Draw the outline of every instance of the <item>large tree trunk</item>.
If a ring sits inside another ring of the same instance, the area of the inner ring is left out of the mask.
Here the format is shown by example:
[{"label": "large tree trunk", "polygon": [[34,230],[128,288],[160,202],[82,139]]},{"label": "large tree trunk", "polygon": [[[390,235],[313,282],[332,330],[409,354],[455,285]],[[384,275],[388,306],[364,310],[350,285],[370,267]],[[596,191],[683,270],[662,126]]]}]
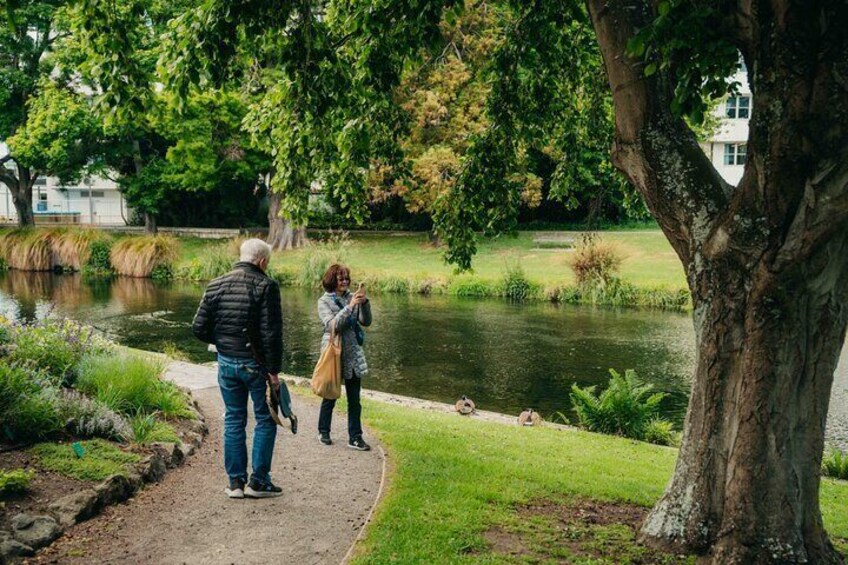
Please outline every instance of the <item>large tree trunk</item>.
[{"label": "large tree trunk", "polygon": [[843,32],[848,22],[835,3],[793,4],[759,1],[738,5],[750,11],[730,18],[728,36],[745,55],[755,96],[745,173],[738,188],[723,183],[689,130],[669,109],[674,89],[673,77],[663,70],[646,79],[641,63],[626,58],[627,41],[654,17],[651,2],[636,0],[587,0],[613,94],[616,122],[613,160],[643,194],[650,209],[683,262],[692,296],[698,353],[693,385],[677,467],[665,494],[646,519],[640,539],[667,549],[710,555],[714,563],[840,563],[842,559],[829,542],[820,517],[819,490],[824,433],[834,371],[848,323],[848,105],[848,92],[838,70],[848,64],[848,50]]},{"label": "large tree trunk", "polygon": [[144,212],[145,233],[152,235],[156,235],[158,232],[158,228],[156,219],[155,215],[151,213]]},{"label": "large tree trunk", "polygon": [[18,225],[21,227],[30,227],[35,225],[32,203],[32,190],[36,177],[29,168],[18,165],[17,168],[18,172],[17,179],[11,176],[5,181],[10,190],[18,218]]},{"label": "large tree trunk", "polygon": [[269,229],[269,233],[266,242],[271,246],[273,250],[289,250],[301,247],[305,244],[307,240],[305,227],[296,227],[284,219],[280,216],[281,198],[280,194],[269,190],[269,209],[268,213]]}]

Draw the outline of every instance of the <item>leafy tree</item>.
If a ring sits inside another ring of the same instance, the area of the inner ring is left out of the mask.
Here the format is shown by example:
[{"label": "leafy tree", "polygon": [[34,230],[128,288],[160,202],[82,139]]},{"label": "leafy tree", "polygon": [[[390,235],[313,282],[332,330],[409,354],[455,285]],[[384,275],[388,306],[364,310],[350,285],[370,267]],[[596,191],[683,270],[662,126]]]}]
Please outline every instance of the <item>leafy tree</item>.
[{"label": "leafy tree", "polygon": [[[0,181],[9,187],[17,213],[19,225],[26,226],[33,224],[32,189],[38,177],[47,174],[69,175],[78,164],[79,152],[73,145],[80,141],[73,136],[86,128],[75,111],[72,116],[61,116],[57,104],[71,101],[58,90],[51,90],[40,97],[43,88],[51,83],[48,78],[53,65],[51,57],[54,43],[66,34],[57,18],[66,2],[58,0],[18,0],[0,5],[3,21],[0,31],[0,101],[4,109],[0,116],[0,138],[9,141],[9,153],[0,158]],[[38,143],[26,143],[29,135],[22,132],[28,128],[31,135],[37,135]],[[38,123],[28,124],[33,113],[37,115]],[[69,130],[52,129],[67,126]],[[47,153],[40,152],[43,147]]]}]

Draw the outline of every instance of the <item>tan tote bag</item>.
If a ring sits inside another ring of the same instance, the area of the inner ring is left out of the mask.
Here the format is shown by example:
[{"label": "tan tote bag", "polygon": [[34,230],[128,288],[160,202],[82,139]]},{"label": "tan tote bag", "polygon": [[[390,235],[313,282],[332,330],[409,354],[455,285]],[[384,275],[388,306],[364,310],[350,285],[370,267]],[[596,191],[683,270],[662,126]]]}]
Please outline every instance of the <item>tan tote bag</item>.
[{"label": "tan tote bag", "polygon": [[317,396],[327,399],[338,399],[341,395],[342,378],[341,359],[341,336],[335,334],[335,324],[332,324],[331,329],[329,343],[322,353],[314,369],[311,381],[311,389]]}]

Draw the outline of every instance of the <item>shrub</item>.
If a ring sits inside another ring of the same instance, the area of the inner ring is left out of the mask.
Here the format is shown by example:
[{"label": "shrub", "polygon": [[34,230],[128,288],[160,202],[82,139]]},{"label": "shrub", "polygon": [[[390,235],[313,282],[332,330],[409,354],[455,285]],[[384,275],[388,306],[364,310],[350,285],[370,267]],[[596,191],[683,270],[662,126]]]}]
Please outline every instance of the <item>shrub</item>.
[{"label": "shrub", "polygon": [[102,352],[111,349],[111,345],[92,328],[67,319],[46,319],[32,324],[12,327],[12,339],[14,346],[9,353],[9,361],[16,364],[29,367],[49,375],[54,385],[71,385],[76,377],[76,368],[84,353],[89,352]]},{"label": "shrub", "polygon": [[150,278],[156,281],[168,281],[174,279],[174,273],[172,265],[167,263],[163,263],[158,265],[152,270],[150,274]]},{"label": "shrub", "polygon": [[588,233],[583,235],[570,260],[570,265],[580,285],[589,283],[608,282],[616,277],[622,261],[621,255],[613,244],[601,240],[594,234]]},{"label": "shrub", "polygon": [[233,244],[229,243],[216,245],[206,248],[198,257],[192,260],[189,264],[178,269],[176,273],[175,278],[196,281],[204,281],[213,279],[228,273],[233,267],[238,258],[238,253],[233,251]]},{"label": "shrub", "polygon": [[[649,424],[658,417],[660,404],[667,395],[662,392],[650,394],[652,386],[641,382],[633,370],[627,370],[623,376],[610,368],[611,377],[608,386],[600,395],[596,395],[594,385],[583,389],[574,383],[570,397],[581,426],[590,431],[619,435],[644,441]],[[654,433],[660,428],[656,422],[653,426]]]},{"label": "shrub", "polygon": [[64,423],[65,429],[74,436],[83,437],[98,437],[120,441],[126,438],[129,433],[129,427],[126,420],[103,403],[95,399],[86,397],[78,392],[68,389],[64,389],[56,395],[54,402],[59,416]]},{"label": "shrub", "polygon": [[172,263],[177,259],[179,250],[179,242],[172,236],[147,236],[127,237],[119,240],[111,247],[110,260],[114,269],[118,274],[137,277],[152,277],[155,270],[161,276],[167,273]]},{"label": "shrub", "polygon": [[337,263],[345,263],[350,242],[344,232],[333,236],[323,242],[312,242],[305,249],[303,264],[298,274],[298,286],[313,288],[318,287],[324,274],[330,265]]},{"label": "shrub", "polygon": [[679,445],[679,434],[674,429],[673,425],[670,421],[660,418],[653,418],[648,423],[645,429],[643,440],[649,443],[660,445],[671,446]]},{"label": "shrub", "polygon": [[842,452],[837,449],[833,448],[826,453],[823,459],[822,469],[825,476],[843,480],[848,480],[848,454]]},{"label": "shrub", "polygon": [[508,263],[501,283],[503,296],[512,300],[524,300],[531,297],[534,292],[534,287],[527,279],[522,267],[518,261]]},{"label": "shrub", "polygon": [[94,355],[85,357],[80,365],[77,388],[84,393],[95,398],[116,412],[130,415],[160,411],[167,417],[187,417],[191,415],[187,399],[183,393],[172,384],[161,380],[160,376],[164,370],[164,365],[160,360],[132,354]]},{"label": "shrub", "polygon": [[450,284],[447,292],[452,295],[464,297],[483,297],[490,296],[497,294],[495,289],[487,282],[472,276],[462,276],[454,279]]},{"label": "shrub", "polygon": [[45,381],[24,368],[0,361],[0,434],[4,440],[14,442],[29,442],[47,437],[61,429],[61,422],[50,396],[51,390]]},{"label": "shrub", "polygon": [[73,229],[55,233],[53,240],[53,251],[56,262],[65,269],[77,271],[84,270],[91,258],[92,248],[96,243],[110,246],[111,238],[101,231],[92,229]]},{"label": "shrub", "polygon": [[109,276],[112,272],[112,267],[110,259],[111,251],[113,243],[111,239],[100,239],[90,242],[88,259],[85,263],[82,270],[84,274],[95,276]]},{"label": "shrub", "polygon": [[409,293],[410,285],[406,279],[394,276],[390,276],[382,281],[379,285],[380,290],[383,292],[390,293],[405,294]]},{"label": "shrub", "polygon": [[131,438],[132,442],[139,445],[143,445],[155,442],[163,442],[178,443],[180,440],[173,428],[166,423],[157,421],[155,414],[143,414],[139,413],[131,418],[130,423],[132,433]]},{"label": "shrub", "polygon": [[80,442],[83,450],[83,457],[78,457],[70,444],[43,443],[33,447],[30,451],[38,459],[38,463],[42,468],[80,480],[99,481],[116,474],[121,475],[127,475],[127,466],[140,460],[138,455],[125,452],[113,444],[101,439],[93,440]]},{"label": "shrub", "polygon": [[21,494],[25,493],[28,489],[32,479],[34,476],[34,472],[30,470],[18,469],[0,470],[0,497]]}]

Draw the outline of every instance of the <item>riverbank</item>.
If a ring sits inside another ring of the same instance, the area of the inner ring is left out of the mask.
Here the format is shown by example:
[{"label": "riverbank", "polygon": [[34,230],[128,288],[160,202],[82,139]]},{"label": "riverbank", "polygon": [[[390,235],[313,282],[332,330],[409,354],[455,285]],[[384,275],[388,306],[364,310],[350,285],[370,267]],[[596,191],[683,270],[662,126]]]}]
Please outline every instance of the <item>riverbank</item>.
[{"label": "riverbank", "polygon": [[[684,273],[678,258],[659,229],[621,232],[596,232],[594,236],[610,245],[621,259],[620,271],[603,284],[578,285],[570,261],[583,234],[576,232],[522,232],[515,236],[480,241],[472,272],[459,274],[443,261],[443,250],[431,242],[427,234],[349,234],[341,238],[315,239],[305,248],[274,253],[268,272],[284,286],[317,287],[324,268],[332,262],[344,262],[352,268],[354,278],[366,284],[371,291],[401,294],[437,294],[472,297],[495,297],[523,300],[544,300],[553,302],[650,308],[683,311],[691,309]],[[190,280],[206,280],[223,272],[234,254],[235,245],[209,242],[195,238],[182,238],[180,257],[174,265],[174,277]]]},{"label": "riverbank", "polygon": [[[660,231],[654,230],[619,232],[595,232],[595,237],[605,242],[620,259],[621,268],[590,284],[578,284],[570,264],[581,235],[577,232],[521,232],[517,236],[482,240],[471,272],[459,274],[443,262],[443,249],[433,244],[427,234],[404,233],[382,234],[321,235],[303,249],[275,253],[268,272],[283,286],[317,288],[324,269],[334,261],[351,265],[355,277],[373,292],[401,294],[436,294],[471,297],[485,297],[686,311],[692,306],[680,263]],[[195,237],[147,236],[120,234],[114,236],[95,230],[56,228],[29,230],[0,230],[0,269],[83,271],[89,275],[102,276],[114,273],[136,277],[206,281],[228,272],[237,258],[237,240],[222,242]]]}]

